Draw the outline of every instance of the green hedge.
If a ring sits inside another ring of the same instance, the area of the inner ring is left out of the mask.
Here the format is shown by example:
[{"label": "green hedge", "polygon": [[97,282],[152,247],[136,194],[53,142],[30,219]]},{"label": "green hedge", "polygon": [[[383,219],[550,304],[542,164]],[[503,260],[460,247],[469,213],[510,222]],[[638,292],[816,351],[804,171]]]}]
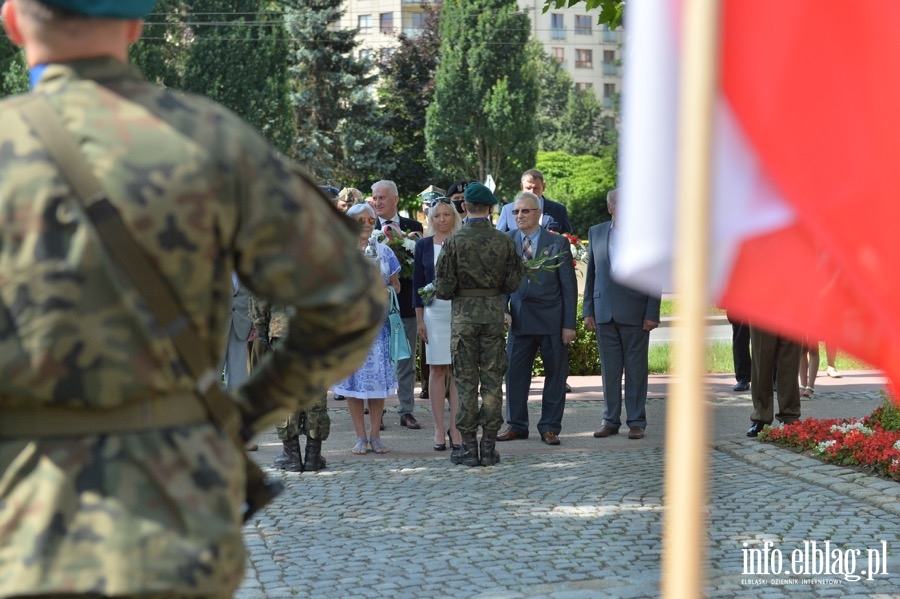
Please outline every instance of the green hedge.
[{"label": "green hedge", "polygon": [[[569,348],[569,375],[577,376],[600,375],[600,367],[599,356],[595,333],[585,330],[582,315],[582,303],[580,299],[577,308],[576,331],[576,338]],[[538,354],[533,367],[533,376],[544,376],[545,372],[541,356]],[[421,373],[419,369],[419,360],[416,359],[416,378],[421,381]]]}]

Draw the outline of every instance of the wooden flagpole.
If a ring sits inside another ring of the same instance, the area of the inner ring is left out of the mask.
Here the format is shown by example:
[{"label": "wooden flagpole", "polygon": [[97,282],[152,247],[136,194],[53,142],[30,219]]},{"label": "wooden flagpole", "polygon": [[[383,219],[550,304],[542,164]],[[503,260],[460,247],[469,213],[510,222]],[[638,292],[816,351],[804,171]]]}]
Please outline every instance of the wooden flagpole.
[{"label": "wooden flagpole", "polygon": [[683,0],[681,83],[679,118],[676,250],[674,280],[679,316],[675,333],[675,376],[667,409],[662,580],[662,597],[669,599],[695,599],[705,595],[705,563],[708,448],[708,421],[704,382],[706,354],[705,317],[707,306],[713,108],[717,73],[719,0]]}]

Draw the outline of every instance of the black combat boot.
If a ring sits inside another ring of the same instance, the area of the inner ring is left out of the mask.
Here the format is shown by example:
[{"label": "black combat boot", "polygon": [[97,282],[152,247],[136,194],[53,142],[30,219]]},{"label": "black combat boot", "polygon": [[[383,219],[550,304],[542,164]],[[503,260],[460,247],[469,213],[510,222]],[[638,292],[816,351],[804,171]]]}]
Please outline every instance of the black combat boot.
[{"label": "black combat boot", "polygon": [[304,469],[302,461],[301,451],[299,443],[299,436],[294,436],[283,441],[284,452],[274,460],[274,467],[283,470],[290,472],[303,472]]},{"label": "black combat boot", "polygon": [[[472,467],[480,465],[478,454],[478,442],[476,433],[464,433],[462,436],[462,449],[455,463],[461,464]],[[450,459],[453,460],[452,454]]]},{"label": "black combat boot", "polygon": [[463,448],[462,444],[453,444],[451,441],[451,450],[450,459],[451,463],[458,465],[462,462]]},{"label": "black combat boot", "polygon": [[497,431],[484,431],[482,437],[480,446],[481,456],[481,465],[488,466],[496,464],[500,462],[500,455],[496,450]]},{"label": "black combat boot", "polygon": [[321,454],[322,441],[307,437],[305,461],[304,466],[305,470],[310,471],[316,471],[324,469],[326,466],[326,460]]}]

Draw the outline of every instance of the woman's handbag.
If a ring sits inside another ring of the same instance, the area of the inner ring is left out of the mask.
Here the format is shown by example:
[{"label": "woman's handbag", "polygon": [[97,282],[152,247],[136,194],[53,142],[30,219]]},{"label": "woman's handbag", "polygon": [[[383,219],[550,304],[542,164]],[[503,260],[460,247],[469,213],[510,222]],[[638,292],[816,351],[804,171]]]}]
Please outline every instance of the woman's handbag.
[{"label": "woman's handbag", "polygon": [[388,286],[390,293],[391,299],[388,317],[390,324],[390,357],[392,362],[397,362],[411,357],[411,350],[407,338],[400,311],[398,299],[395,291],[392,286]]}]

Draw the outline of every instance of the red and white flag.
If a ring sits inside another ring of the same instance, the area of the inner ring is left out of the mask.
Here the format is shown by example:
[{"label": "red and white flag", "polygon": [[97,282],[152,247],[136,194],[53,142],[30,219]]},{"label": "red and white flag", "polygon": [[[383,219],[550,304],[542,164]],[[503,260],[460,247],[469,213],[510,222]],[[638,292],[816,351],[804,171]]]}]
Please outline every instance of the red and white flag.
[{"label": "red and white flag", "polygon": [[[723,0],[718,87],[715,100],[711,232],[711,294],[714,301],[753,323],[792,338],[825,341],[883,369],[897,389],[900,378],[900,180],[900,0],[860,0],[853,4],[850,21],[845,5],[815,0]],[[621,188],[618,208],[623,234],[616,269],[622,279],[638,287],[672,289],[671,274],[677,251],[674,242],[679,66],[680,2],[628,2],[626,10],[627,33],[622,113]]]}]

